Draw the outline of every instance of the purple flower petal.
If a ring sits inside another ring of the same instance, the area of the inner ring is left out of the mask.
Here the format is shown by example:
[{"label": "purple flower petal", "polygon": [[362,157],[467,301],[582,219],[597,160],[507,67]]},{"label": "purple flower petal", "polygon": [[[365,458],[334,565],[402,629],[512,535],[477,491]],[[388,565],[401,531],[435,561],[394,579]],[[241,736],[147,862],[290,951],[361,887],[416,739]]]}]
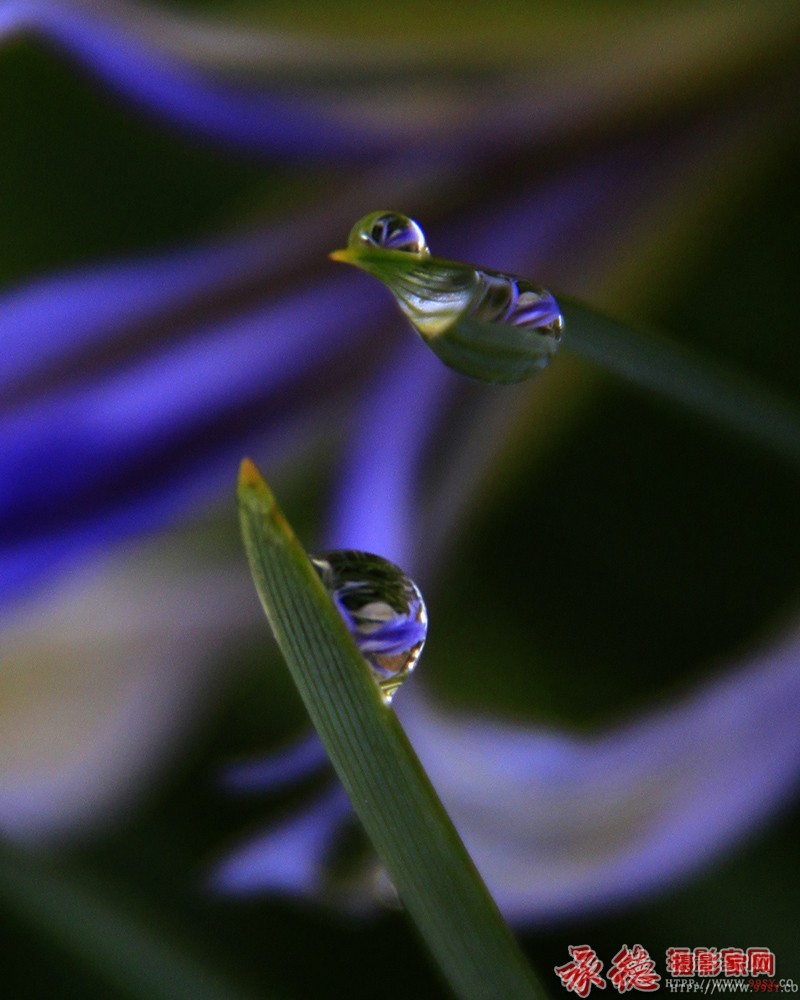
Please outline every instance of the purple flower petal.
[{"label": "purple flower petal", "polygon": [[[398,707],[406,731],[484,878],[506,917],[518,923],[549,921],[636,899],[686,876],[752,831],[794,792],[800,778],[800,640],[795,632],[679,701],[590,737],[491,721],[482,716],[456,715],[430,703],[417,688],[407,690]],[[238,892],[285,891],[309,896],[320,890],[322,867],[332,841],[350,814],[345,797],[329,792],[323,799],[269,833],[251,841],[220,867],[215,887]],[[265,776],[284,780],[281,766]],[[293,753],[285,761],[291,771]]]},{"label": "purple flower petal", "polygon": [[482,717],[456,716],[428,704],[416,691],[407,691],[397,705],[409,736],[498,903],[508,917],[521,923],[566,916],[642,896],[690,873],[753,830],[797,791],[800,770],[800,643],[795,632],[678,702],[591,738],[492,722]]},{"label": "purple flower petal", "polygon": [[379,553],[413,574],[413,553],[416,535],[413,511],[417,505],[416,480],[420,455],[440,409],[459,378],[431,357],[420,342],[409,341],[396,352],[394,363],[384,371],[355,413],[350,435],[353,443],[342,474],[340,491],[328,533],[330,548],[343,549],[353,548]]},{"label": "purple flower petal", "polygon": [[24,575],[34,574],[70,549],[120,533],[155,527],[190,503],[209,497],[231,473],[247,444],[262,435],[276,454],[297,445],[296,430],[308,430],[310,419],[340,398],[360,368],[342,348],[346,343],[367,364],[379,345],[356,347],[364,333],[364,305],[351,292],[351,282],[339,276],[317,284],[314,296],[283,296],[195,332],[193,342],[161,345],[159,353],[134,360],[125,368],[46,396],[10,414],[0,426],[0,580],[13,591]]},{"label": "purple flower petal", "polygon": [[223,786],[229,791],[243,793],[276,791],[312,776],[328,764],[328,757],[316,733],[312,732],[288,747],[274,751],[265,757],[229,764],[223,769],[222,780]]},{"label": "purple flower petal", "polygon": [[337,832],[351,813],[349,801],[343,790],[337,785],[300,813],[294,813],[287,819],[247,842],[217,866],[208,882],[212,890],[238,894],[249,894],[265,892],[283,893],[301,897],[315,897],[323,889],[325,876],[324,859]]},{"label": "purple flower petal", "polygon": [[[32,380],[35,386],[55,379],[54,371],[61,362],[70,377],[84,378],[93,363],[92,351],[126,339],[132,330],[161,322],[183,310],[197,313],[204,303],[225,292],[228,286],[243,286],[248,279],[265,281],[275,268],[275,260],[295,263],[299,248],[297,237],[276,226],[274,232],[258,232],[235,240],[120,263],[104,264],[82,271],[70,272],[38,280],[0,295],[0,315],[6,352],[0,378],[6,408],[11,391],[18,398]],[[114,344],[114,357],[123,353],[121,344]],[[144,333],[137,335],[136,344],[147,343]]]},{"label": "purple flower petal", "polygon": [[392,139],[385,129],[371,127],[337,113],[335,109],[322,110],[297,95],[287,99],[270,95],[263,90],[238,86],[202,72],[189,63],[167,55],[129,30],[131,25],[93,9],[91,13],[71,5],[19,0],[6,3],[0,11],[0,39],[21,32],[35,32],[62,48],[123,97],[176,126],[242,151],[309,161],[317,159],[367,163],[392,151]]},{"label": "purple flower petal", "polygon": [[232,635],[252,635],[252,627],[262,624],[249,580],[237,565],[199,563],[194,543],[161,537],[133,552],[118,552],[113,560],[84,561],[70,576],[6,613],[0,638],[0,832],[23,842],[58,842],[70,837],[96,834],[142,795],[169,759],[180,752],[200,718],[210,711],[220,680],[219,668]]}]

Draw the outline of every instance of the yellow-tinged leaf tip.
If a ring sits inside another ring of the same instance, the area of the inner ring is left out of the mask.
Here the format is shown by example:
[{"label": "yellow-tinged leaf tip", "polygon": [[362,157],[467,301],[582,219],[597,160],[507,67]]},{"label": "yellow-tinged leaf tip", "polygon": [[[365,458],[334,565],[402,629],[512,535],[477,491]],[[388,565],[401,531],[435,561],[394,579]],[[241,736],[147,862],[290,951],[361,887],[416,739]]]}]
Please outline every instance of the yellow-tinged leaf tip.
[{"label": "yellow-tinged leaf tip", "polygon": [[281,523],[291,532],[277,505],[274,495],[253,461],[245,457],[240,464],[238,483],[238,491],[239,502],[252,512],[268,515],[274,520]]},{"label": "yellow-tinged leaf tip", "polygon": [[238,490],[241,501],[247,499],[249,503],[257,502],[260,509],[267,510],[275,505],[274,497],[269,487],[253,461],[248,458],[244,458],[240,465],[238,481]]},{"label": "yellow-tinged leaf tip", "polygon": [[350,263],[355,263],[355,255],[352,248],[346,248],[334,251],[329,254],[329,259],[339,262]]},{"label": "yellow-tinged leaf tip", "polygon": [[253,488],[265,488],[266,484],[257,467],[251,459],[246,457],[241,460],[239,471],[238,483],[240,487]]}]

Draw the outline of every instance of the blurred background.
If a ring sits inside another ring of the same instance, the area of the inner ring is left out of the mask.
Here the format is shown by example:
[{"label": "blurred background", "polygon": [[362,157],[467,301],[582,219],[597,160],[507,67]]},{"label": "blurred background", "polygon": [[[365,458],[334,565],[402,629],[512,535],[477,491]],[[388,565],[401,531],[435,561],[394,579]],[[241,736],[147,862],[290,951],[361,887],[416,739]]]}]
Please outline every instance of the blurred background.
[{"label": "blurred background", "polygon": [[[793,4],[635,3],[612,0],[565,10],[557,3],[437,4],[183,3],[156,6],[4,3],[0,8],[0,309],[5,437],[0,704],[0,897],[3,994],[10,997],[125,996],[166,995],[210,995],[394,997],[447,995],[413,930],[397,910],[368,902],[360,874],[367,854],[354,826],[313,848],[330,872],[313,889],[225,894],[209,889],[210,872],[243,842],[311,807],[333,780],[322,768],[259,794],[232,794],[222,778],[230,765],[285,748],[305,734],[304,713],[262,618],[240,548],[233,490],[239,456],[253,455],[310,550],[341,542],[380,550],[409,569],[427,597],[431,637],[412,683],[434,707],[523,729],[592,739],[719,684],[779,649],[784,668],[769,695],[786,713],[771,734],[771,707],[752,703],[754,784],[775,789],[726,821],[724,794],[705,849],[675,833],[674,857],[624,892],[556,905],[511,906],[527,953],[554,995],[569,944],[590,944],[607,964],[623,943],[645,945],[662,975],[668,946],[771,947],[779,976],[800,978],[793,905],[799,891],[796,690],[779,679],[800,672],[796,635],[800,521],[800,467],[795,460],[617,378],[563,348],[540,378],[509,390],[463,384],[412,338],[380,288],[326,260],[363,213],[386,206],[419,217],[434,253],[519,272],[642,329],[658,331],[795,404],[800,400],[800,363],[795,306],[798,219],[797,18]],[[744,765],[732,751],[717,780],[735,789]],[[649,781],[679,788],[691,773],[652,773]],[[607,825],[627,822],[609,797]],[[274,327],[282,347],[262,359]],[[112,956],[88,944],[108,934]],[[746,729],[747,700],[731,709]]]}]

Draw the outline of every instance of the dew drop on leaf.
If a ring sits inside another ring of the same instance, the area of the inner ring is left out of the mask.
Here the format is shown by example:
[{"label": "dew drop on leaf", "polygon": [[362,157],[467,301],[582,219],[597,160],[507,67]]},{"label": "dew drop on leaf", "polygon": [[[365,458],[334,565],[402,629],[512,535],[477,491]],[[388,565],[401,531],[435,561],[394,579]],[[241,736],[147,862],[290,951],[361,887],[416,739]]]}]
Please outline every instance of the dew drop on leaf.
[{"label": "dew drop on leaf", "polygon": [[379,556],[355,550],[336,550],[309,557],[362,655],[369,665],[380,688],[384,702],[388,704],[398,688],[415,667],[425,641],[427,630],[427,614],[423,598],[415,583],[395,564]]},{"label": "dew drop on leaf", "polygon": [[382,211],[367,214],[352,228],[346,249],[332,254],[333,259],[352,264],[380,279],[391,290],[398,305],[424,341],[444,363],[463,374],[488,382],[511,383],[522,381],[547,365],[558,345],[565,324],[554,295],[525,278],[431,256],[424,233],[418,223],[401,213]]},{"label": "dew drop on leaf", "polygon": [[368,246],[413,253],[429,254],[425,236],[420,226],[413,220],[399,213],[379,211],[371,213],[360,220],[351,230],[348,240],[348,247]]}]

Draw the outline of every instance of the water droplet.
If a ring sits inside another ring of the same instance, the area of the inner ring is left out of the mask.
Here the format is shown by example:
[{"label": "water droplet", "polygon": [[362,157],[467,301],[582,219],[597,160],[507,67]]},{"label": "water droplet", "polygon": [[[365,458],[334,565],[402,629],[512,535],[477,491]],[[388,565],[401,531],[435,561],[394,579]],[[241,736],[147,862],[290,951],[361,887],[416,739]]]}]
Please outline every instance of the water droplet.
[{"label": "water droplet", "polygon": [[399,213],[381,211],[371,213],[360,220],[351,230],[348,240],[348,248],[365,246],[412,253],[429,254],[425,236],[420,226],[413,220]]},{"label": "water droplet", "polygon": [[360,651],[370,666],[381,690],[384,701],[388,704],[399,686],[415,667],[425,641],[427,629],[427,613],[421,593],[412,580],[395,564],[379,556],[355,550],[337,550],[310,557],[312,562]]},{"label": "water droplet", "polygon": [[524,278],[431,256],[421,227],[413,220],[398,213],[378,212],[366,216],[352,229],[346,250],[333,253],[334,259],[352,263],[383,281],[394,295],[398,305],[428,346],[449,366],[462,373],[484,381],[499,383],[520,382],[547,365],[561,338],[564,322],[558,305],[551,293]]}]

